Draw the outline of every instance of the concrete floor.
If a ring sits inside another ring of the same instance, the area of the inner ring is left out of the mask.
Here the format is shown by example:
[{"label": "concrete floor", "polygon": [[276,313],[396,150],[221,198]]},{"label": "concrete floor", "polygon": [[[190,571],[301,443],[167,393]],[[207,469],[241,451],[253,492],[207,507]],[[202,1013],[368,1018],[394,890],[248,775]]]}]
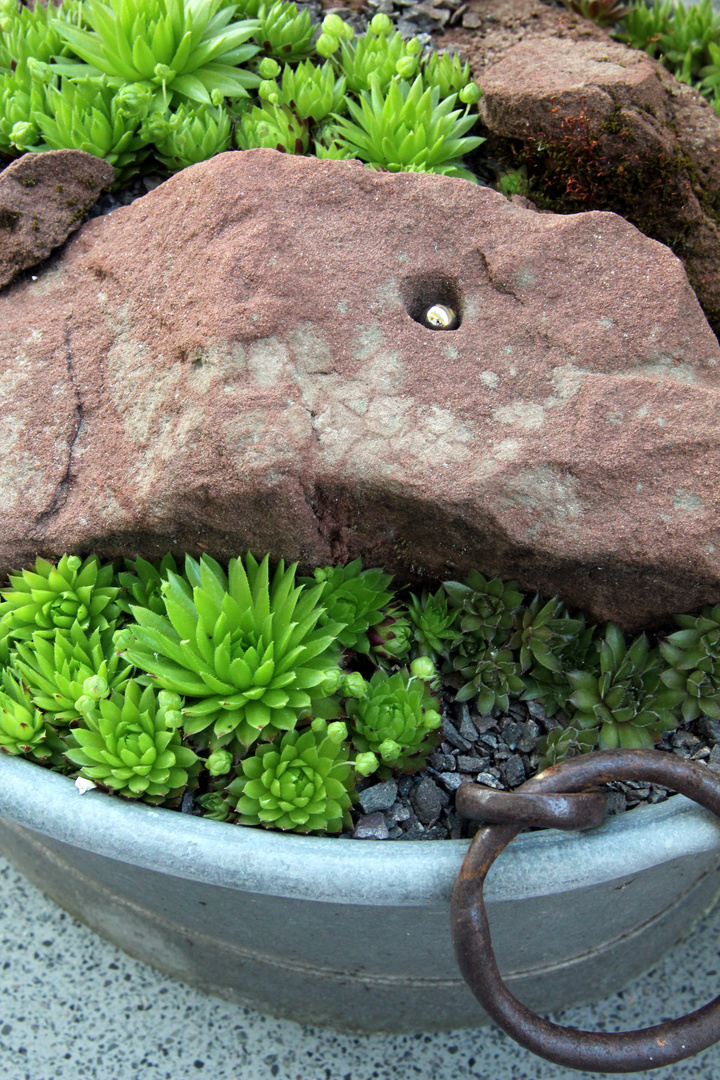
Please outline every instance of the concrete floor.
[{"label": "concrete floor", "polygon": [[[181,1080],[204,1076],[219,1080],[427,1080],[568,1080],[599,1075],[559,1068],[524,1051],[498,1029],[490,1028],[417,1036],[349,1035],[277,1020],[190,989],[125,955],[56,907],[0,857],[0,1076],[5,1080]],[[630,984],[623,992],[596,1004],[566,1010],[552,1018],[575,1027],[608,1030],[647,1026],[694,1009],[720,992],[720,906],[648,975]],[[669,1080],[716,1080],[720,1075],[720,1044],[677,1066],[629,1075]]]}]

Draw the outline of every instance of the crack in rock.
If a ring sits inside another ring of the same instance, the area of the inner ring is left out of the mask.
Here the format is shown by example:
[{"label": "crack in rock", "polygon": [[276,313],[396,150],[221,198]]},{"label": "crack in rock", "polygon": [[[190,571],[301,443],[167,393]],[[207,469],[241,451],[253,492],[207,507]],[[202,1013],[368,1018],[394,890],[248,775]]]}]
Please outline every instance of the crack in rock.
[{"label": "crack in rock", "polygon": [[66,505],[72,480],[71,475],[74,448],[81,429],[84,417],[84,408],[82,398],[77,381],[73,364],[73,355],[70,326],[69,321],[64,330],[63,338],[68,374],[75,401],[72,432],[68,445],[68,451],[66,464],[64,472],[56,487],[48,508],[36,516],[36,525],[46,529],[48,520],[59,512]]}]

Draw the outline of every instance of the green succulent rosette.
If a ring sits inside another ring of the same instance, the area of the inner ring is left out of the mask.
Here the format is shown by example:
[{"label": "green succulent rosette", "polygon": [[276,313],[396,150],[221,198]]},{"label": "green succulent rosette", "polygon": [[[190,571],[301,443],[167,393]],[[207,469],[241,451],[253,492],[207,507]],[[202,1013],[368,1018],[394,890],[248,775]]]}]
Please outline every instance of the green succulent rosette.
[{"label": "green succulent rosette", "polygon": [[381,623],[385,617],[385,609],[395,594],[388,588],[393,576],[378,569],[362,570],[362,560],[358,558],[344,566],[334,567],[327,565],[315,570],[314,577],[304,577],[299,580],[308,587],[322,583],[324,587],[322,594],[322,603],[325,611],[320,620],[320,626],[329,621],[345,624],[337,637],[342,646],[367,655],[371,648],[368,636],[369,629]]},{"label": "green succulent rosette", "polygon": [[154,143],[154,153],[157,160],[171,172],[176,172],[199,162],[207,160],[228,149],[231,141],[231,120],[229,112],[221,106],[193,105],[182,104],[173,112],[154,112],[142,125],[143,136]]},{"label": "green succulent rosette", "polygon": [[122,633],[135,639],[123,651],[127,660],[149,674],[157,685],[189,698],[183,713],[185,733],[193,735],[211,730],[213,748],[232,743],[244,751],[261,738],[270,740],[280,731],[293,729],[302,715],[309,715],[313,700],[329,696],[337,688],[340,651],[336,641],[342,626],[329,621],[320,627],[322,584],[313,589],[295,585],[296,563],[286,569],[281,559],[270,582],[268,555],[259,564],[249,553],[244,564],[240,558],[230,560],[227,575],[216,561],[204,554],[199,563],[187,555],[184,578],[170,571],[162,589],[167,616],[161,616],[143,607],[131,607],[138,625],[127,624]]},{"label": "green succulent rosette", "polygon": [[600,647],[600,675],[584,671],[569,672],[567,677],[574,691],[567,701],[572,708],[571,725],[582,730],[597,729],[600,749],[627,748],[651,748],[664,731],[676,729],[678,721],[677,707],[682,699],[682,692],[662,686],[658,673],[660,664],[657,651],[651,649],[646,635],[640,635],[628,649],[622,633],[615,624],[610,624]]},{"label": "green succulent rosette", "polygon": [[[339,34],[333,35],[335,42],[332,59],[338,73],[345,77],[348,91],[358,95],[376,85],[381,92],[386,91],[392,80],[398,76],[398,64],[404,72],[403,78],[411,78],[416,74],[419,66],[419,57],[422,47],[417,37],[405,42],[399,31],[392,34],[393,24],[387,15],[379,14],[372,19],[365,34],[349,40],[341,38]],[[323,31],[327,34],[326,19],[323,23]]]},{"label": "green succulent rosette", "polygon": [[592,21],[602,27],[608,27],[622,20],[628,13],[630,9],[622,0],[564,0],[565,5],[568,9],[584,18]]},{"label": "green succulent rosette", "polygon": [[165,615],[165,606],[161,590],[162,583],[167,580],[169,571],[178,574],[178,566],[172,554],[168,553],[159,562],[151,563],[139,556],[134,560],[126,558],[124,562],[125,570],[117,572],[116,583],[119,587],[117,605],[124,614],[130,616],[133,603],[161,615]]},{"label": "green succulent rosette", "polygon": [[56,765],[62,762],[65,745],[52,728],[47,724],[43,715],[34,704],[28,691],[10,670],[5,669],[0,674],[0,751],[13,756],[25,755],[37,761]]},{"label": "green succulent rosette", "polygon": [[420,597],[410,593],[408,608],[408,615],[412,629],[413,639],[411,653],[412,657],[425,656],[436,662],[442,657],[448,659],[453,646],[460,641],[462,635],[458,627],[459,608],[448,608],[447,594],[441,586],[433,595],[424,590]]},{"label": "green succulent rosette", "polygon": [[480,647],[476,654],[472,655],[471,642],[463,643],[463,649],[453,657],[451,663],[443,664],[443,671],[449,673],[449,680],[453,686],[461,682],[456,695],[456,701],[475,701],[481,715],[488,715],[495,706],[502,712],[507,712],[511,698],[521,696],[526,688],[516,656],[507,648],[500,648],[493,644]]},{"label": "green succulent rosette", "polygon": [[411,622],[404,608],[396,604],[389,607],[386,612],[382,622],[369,628],[367,635],[370,645],[370,658],[377,664],[383,667],[388,667],[401,662],[407,658],[410,652],[413,636]]},{"label": "green succulent rosette", "polygon": [[540,596],[536,595],[528,606],[516,613],[513,632],[507,644],[508,648],[519,653],[520,667],[523,674],[530,669],[539,666],[558,674],[562,671],[560,655],[571,639],[584,629],[584,620],[571,618],[564,604],[556,597],[543,604]]},{"label": "green succulent rosette", "polygon": [[537,701],[543,708],[547,717],[554,717],[557,712],[568,712],[568,702],[573,690],[566,673],[572,671],[585,670],[599,675],[599,651],[595,646],[595,625],[587,626],[581,618],[581,630],[567,638],[561,635],[560,640],[553,641],[552,654],[560,663],[560,670],[555,670],[538,663],[533,664],[530,670],[522,674],[526,689],[522,695],[522,701]]},{"label": "green succulent rosette", "polygon": [[412,676],[406,668],[390,676],[380,669],[374,673],[362,696],[347,699],[346,707],[352,743],[361,758],[361,764],[356,760],[356,770],[365,775],[378,769],[380,777],[389,775],[391,770],[413,772],[423,767],[428,753],[437,745],[441,718],[437,701],[422,678]]},{"label": "green succulent rosette", "polygon": [[592,751],[597,746],[597,727],[585,731],[575,727],[557,727],[537,740],[537,748],[539,752],[538,768],[539,772],[566,759]]},{"label": "green succulent rosette", "polygon": [[[307,60],[293,68],[288,64],[283,66],[281,84],[272,79],[268,79],[261,84],[258,92],[260,97],[273,103],[285,105],[301,120],[308,120],[315,124],[319,123],[332,112],[343,111],[345,104],[345,81],[343,77],[337,78],[331,64],[327,62],[320,67]],[[264,60],[265,65],[273,62]],[[261,75],[264,68],[261,64]]]},{"label": "green succulent rosette", "polygon": [[288,106],[267,101],[260,107],[256,106],[241,115],[235,129],[235,139],[238,149],[243,150],[258,148],[267,148],[300,155],[307,153],[309,142],[309,126],[307,121],[299,119]]},{"label": "green succulent rosette", "polygon": [[241,762],[242,775],[230,784],[227,790],[239,816],[239,824],[262,825],[303,833],[318,832],[336,833],[351,825],[350,806],[356,798],[352,765],[348,759],[347,726],[338,721],[329,724],[317,717],[308,729],[287,731],[276,744],[259,745],[254,755]]},{"label": "green succulent rosette", "polygon": [[445,582],[443,587],[448,595],[451,607],[460,609],[460,629],[463,635],[468,635],[478,642],[506,641],[513,629],[516,614],[522,606],[524,599],[515,582],[504,583],[498,578],[490,580],[477,571],[471,570],[463,582]]},{"label": "green succulent rosette", "polygon": [[16,640],[30,640],[35,633],[50,639],[54,638],[56,630],[69,630],[76,621],[86,631],[105,630],[112,626],[120,613],[116,600],[119,589],[112,585],[114,573],[112,564],[102,565],[95,554],[82,561],[78,556],[64,555],[56,566],[40,557],[36,558],[35,569],[9,574],[11,588],[0,591],[3,600],[0,604],[0,620],[10,628],[9,635]]},{"label": "green succulent rosette", "polygon": [[311,23],[309,11],[303,10],[299,15],[295,2],[276,2],[271,4],[261,4],[258,10],[257,19],[260,25],[253,32],[254,39],[266,55],[287,61],[297,61],[310,56],[314,51],[314,47],[311,43],[315,33],[315,28]]},{"label": "green succulent rosette", "polygon": [[259,86],[260,77],[240,66],[258,53],[260,47],[249,41],[259,26],[257,20],[235,21],[235,5],[222,0],[109,0],[84,0],[83,16],[91,30],[83,29],[63,20],[54,22],[56,30],[82,62],[61,59],[53,64],[55,72],[74,80],[88,78],[99,80],[104,76],[112,87],[120,87],[126,84],[141,84],[151,90],[158,104],[175,105],[187,100],[211,105],[214,91],[227,98],[247,97],[249,89]]},{"label": "green succulent rosette", "polygon": [[146,801],[157,803],[178,798],[187,786],[191,774],[199,770],[198,756],[183,743],[178,729],[179,699],[173,695],[159,696],[154,687],[142,688],[136,680],[129,680],[123,694],[113,691],[110,696],[97,701],[88,698],[83,717],[85,726],[72,729],[65,754],[68,760],[81,767],[79,775],[128,798],[141,798]]},{"label": "green succulent rosette", "polygon": [[196,801],[202,809],[202,816],[212,820],[227,821],[230,817],[232,812],[232,808],[226,797],[220,792],[212,791],[198,797]]},{"label": "green succulent rosette", "polygon": [[36,632],[30,642],[18,642],[13,666],[21,676],[32,697],[35,706],[43,711],[51,724],[67,724],[81,716],[77,703],[87,692],[84,685],[88,679],[95,679],[95,687],[102,690],[99,696],[105,696],[113,690],[122,691],[131,675],[132,667],[121,662],[120,654],[113,652],[111,628],[102,633],[97,629],[89,636],[76,621],[68,630],[56,630],[52,640]]},{"label": "green succulent rosette", "polygon": [[477,177],[462,165],[462,157],[486,141],[481,136],[471,137],[465,134],[477,122],[477,115],[453,109],[457,95],[451,95],[441,101],[438,88],[434,86],[425,87],[422,76],[418,75],[412,83],[405,79],[392,79],[384,92],[380,87],[379,80],[371,79],[370,91],[360,91],[360,103],[348,99],[347,107],[352,119],[333,113],[343,141],[353,151],[354,156],[374,168],[393,172],[416,171],[442,174],[477,182]]},{"label": "green succulent rosette", "polygon": [[688,723],[703,715],[720,721],[720,606],[703,608],[700,616],[676,616],[676,622],[683,628],[659,643],[659,650],[667,665],[660,673],[660,678],[665,686],[681,694],[680,706],[684,722]]},{"label": "green succulent rosette", "polygon": [[426,86],[437,86],[441,100],[453,94],[458,94],[473,82],[471,78],[469,62],[462,63],[460,56],[457,52],[440,54],[433,52],[422,67],[423,78]]},{"label": "green succulent rosette", "polygon": [[32,11],[27,7],[19,7],[13,0],[0,4],[0,67],[10,70],[13,64],[19,66],[24,64],[30,57],[46,63],[64,50],[65,44],[54,24],[52,4],[49,8],[40,3],[36,3]]}]

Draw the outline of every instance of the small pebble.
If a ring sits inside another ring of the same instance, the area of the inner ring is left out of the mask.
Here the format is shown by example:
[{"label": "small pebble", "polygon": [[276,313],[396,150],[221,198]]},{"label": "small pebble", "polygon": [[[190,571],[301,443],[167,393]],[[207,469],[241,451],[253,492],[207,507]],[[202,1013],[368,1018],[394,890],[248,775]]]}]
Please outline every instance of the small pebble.
[{"label": "small pebble", "polygon": [[456,758],[451,754],[435,753],[430,754],[427,760],[430,766],[439,772],[448,772],[453,771],[461,766],[456,766]]},{"label": "small pebble", "polygon": [[376,784],[362,791],[359,796],[359,803],[365,813],[369,815],[376,811],[390,809],[396,801],[398,789],[397,781],[390,779],[385,782]]},{"label": "small pebble", "polygon": [[434,824],[440,813],[443,804],[441,791],[432,779],[426,777],[414,788],[410,795],[410,800],[419,821],[425,825]]},{"label": "small pebble", "polygon": [[469,708],[466,702],[460,704],[458,730],[461,737],[470,743],[474,743],[478,737],[478,732],[476,727],[471,718]]},{"label": "small pebble", "polygon": [[488,772],[481,772],[475,778],[477,783],[500,790],[504,790],[504,785],[497,779]]},{"label": "small pebble", "polygon": [[462,750],[470,750],[471,744],[468,740],[464,738],[446,716],[443,716],[441,730],[445,741],[449,743],[452,747]]},{"label": "small pebble", "polygon": [[464,755],[459,755],[455,761],[456,767],[459,772],[468,773],[475,773],[482,768],[482,759],[476,756]]},{"label": "small pebble", "polygon": [[389,830],[384,816],[380,811],[361,816],[352,834],[354,839],[369,839],[384,840],[389,838]]},{"label": "small pebble", "polygon": [[454,791],[468,781],[468,777],[456,772],[437,773],[438,779],[448,791]]},{"label": "small pebble", "polygon": [[524,765],[522,759],[519,755],[511,755],[505,763],[501,771],[505,785],[509,788],[513,788],[518,786],[524,782],[526,778]]}]

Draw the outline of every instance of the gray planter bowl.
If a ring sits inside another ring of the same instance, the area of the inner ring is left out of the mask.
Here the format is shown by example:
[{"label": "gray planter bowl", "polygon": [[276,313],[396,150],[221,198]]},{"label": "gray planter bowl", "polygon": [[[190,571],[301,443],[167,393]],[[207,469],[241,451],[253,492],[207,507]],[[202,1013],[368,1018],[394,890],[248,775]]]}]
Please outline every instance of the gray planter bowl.
[{"label": "gray planter bowl", "polygon": [[[350,1030],[400,1032],[476,1026],[487,1020],[458,972],[450,942],[448,901],[468,842],[369,842],[281,834],[202,819],[123,800],[95,790],[81,795],[71,780],[23,760],[0,756],[0,850],[27,878],[72,915],[132,955],[181,980],[221,997],[298,1021]],[[680,795],[664,803],[632,810],[587,833],[567,834],[552,830],[521,834],[490,870],[485,894],[496,954],[510,989],[532,1008],[545,1011],[607,996],[657,961],[713,903],[720,889],[720,820]]]}]

